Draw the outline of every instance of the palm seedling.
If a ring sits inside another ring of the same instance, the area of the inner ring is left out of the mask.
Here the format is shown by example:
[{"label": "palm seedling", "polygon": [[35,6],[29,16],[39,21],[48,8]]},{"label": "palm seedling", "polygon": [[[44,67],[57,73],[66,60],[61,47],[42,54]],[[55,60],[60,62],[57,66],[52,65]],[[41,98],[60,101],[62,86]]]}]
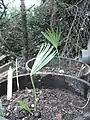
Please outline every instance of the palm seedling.
[{"label": "palm seedling", "polygon": [[60,36],[61,35],[59,31],[58,30],[57,28],[56,32],[52,27],[50,31],[50,29],[48,29],[44,32],[42,32],[42,33],[47,40],[56,48],[57,53],[59,60],[59,69],[60,67],[60,61],[58,48],[59,44]]},{"label": "palm seedling", "polygon": [[[36,94],[36,90],[33,78],[34,73],[35,74],[41,69],[49,62],[50,62],[51,58],[52,60],[56,54],[56,50],[52,49],[55,48],[48,43],[48,44],[45,43],[44,45],[43,43],[38,53],[34,63],[31,70],[30,74],[31,82],[34,92],[34,112],[35,112],[38,110],[36,109],[37,103],[36,99],[37,100]],[[22,109],[27,111],[31,113],[31,111],[27,104],[25,102],[21,101],[16,101],[16,103],[18,103],[21,108]]]},{"label": "palm seedling", "polygon": [[33,79],[33,75],[35,74],[41,69],[49,62],[52,60],[50,59],[53,59],[56,54],[56,50],[52,49],[55,48],[48,43],[49,44],[44,43],[46,44],[42,44],[41,49],[40,47],[39,53],[38,53],[34,63],[31,70],[30,75],[32,85],[34,92],[34,111],[36,111],[36,103],[37,105],[36,100],[36,91]]}]

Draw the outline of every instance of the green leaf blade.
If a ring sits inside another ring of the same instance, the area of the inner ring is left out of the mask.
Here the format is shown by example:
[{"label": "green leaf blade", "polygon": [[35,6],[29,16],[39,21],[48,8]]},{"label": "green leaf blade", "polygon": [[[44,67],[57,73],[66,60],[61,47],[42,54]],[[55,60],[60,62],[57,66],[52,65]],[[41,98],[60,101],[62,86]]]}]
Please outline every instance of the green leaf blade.
[{"label": "green leaf blade", "polygon": [[58,32],[58,28],[55,32],[54,30],[53,27],[50,31],[50,29],[48,29],[44,32],[42,32],[43,36],[57,49],[59,44],[60,37],[60,33]]},{"label": "green leaf blade", "polygon": [[30,108],[28,106],[25,102],[21,101],[17,101],[16,103],[18,103],[21,109],[23,109],[29,112],[31,112]]},{"label": "green leaf blade", "polygon": [[31,75],[35,74],[35,73],[45,66],[51,59],[53,59],[56,54],[56,50],[53,50],[53,45],[51,48],[50,44],[48,44],[46,45],[45,43],[44,48],[40,49],[42,51],[38,53],[40,54],[38,54],[34,63],[31,70]]}]

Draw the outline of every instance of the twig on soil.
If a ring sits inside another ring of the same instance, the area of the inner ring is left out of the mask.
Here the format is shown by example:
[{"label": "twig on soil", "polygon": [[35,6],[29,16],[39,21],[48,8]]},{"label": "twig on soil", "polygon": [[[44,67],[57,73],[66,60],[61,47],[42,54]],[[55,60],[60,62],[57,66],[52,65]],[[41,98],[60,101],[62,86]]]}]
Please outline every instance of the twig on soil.
[{"label": "twig on soil", "polygon": [[82,65],[77,76],[78,77],[79,77],[82,71],[85,67],[83,63]]},{"label": "twig on soil", "polygon": [[87,97],[88,99],[86,103],[83,107],[79,107],[73,104],[71,105],[74,106],[76,108],[81,109],[85,109],[83,108],[87,107],[88,104],[90,100],[90,93],[88,93]]}]

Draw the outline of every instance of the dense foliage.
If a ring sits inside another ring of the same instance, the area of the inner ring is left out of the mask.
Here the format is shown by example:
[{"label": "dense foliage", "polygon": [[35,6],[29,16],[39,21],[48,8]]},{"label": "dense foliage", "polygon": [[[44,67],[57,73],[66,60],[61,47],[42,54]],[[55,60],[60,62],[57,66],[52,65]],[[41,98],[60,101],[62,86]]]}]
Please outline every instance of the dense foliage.
[{"label": "dense foliage", "polygon": [[[52,28],[51,27],[55,29],[58,27],[59,32],[61,29],[61,39],[59,45],[59,51],[61,54],[62,55],[69,57],[73,57],[77,56],[80,50],[84,48],[86,48],[88,39],[89,39],[90,29],[90,5],[90,1],[88,0],[63,0],[46,0],[41,3],[41,5],[35,8],[33,6],[32,8],[27,10],[27,22],[29,46],[29,57],[35,56],[37,53],[41,43],[44,41],[45,41],[43,36],[41,33],[42,31],[45,32],[45,29],[50,28]],[[23,56],[24,46],[23,34],[21,18],[21,13],[19,10],[13,9],[13,10],[2,17],[0,21],[0,27],[1,33],[0,42],[1,47],[0,49],[2,54],[12,53],[15,55],[19,56]],[[0,9],[1,11],[1,6]]]}]

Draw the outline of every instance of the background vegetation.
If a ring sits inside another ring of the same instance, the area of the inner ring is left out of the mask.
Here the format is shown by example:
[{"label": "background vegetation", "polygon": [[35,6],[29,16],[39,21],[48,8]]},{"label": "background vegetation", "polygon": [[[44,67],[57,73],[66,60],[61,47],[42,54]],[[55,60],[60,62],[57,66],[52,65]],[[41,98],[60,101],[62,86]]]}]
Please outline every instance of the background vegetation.
[{"label": "background vegetation", "polygon": [[[1,0],[0,3],[0,52],[1,50],[0,55],[5,54],[7,55],[8,53],[10,56],[17,57],[24,57],[28,51],[28,59],[32,57],[36,56],[37,53],[39,49],[41,43],[43,43],[45,41],[43,35],[41,34],[42,30],[43,32],[48,28],[52,28],[56,29],[58,26],[59,32],[61,29],[61,39],[59,45],[59,51],[62,56],[70,57],[74,58],[74,57],[78,56],[79,53],[81,49],[86,49],[87,47],[87,43],[90,36],[90,0],[42,0],[41,5],[37,7],[32,6],[27,10],[26,8],[18,10],[15,8],[8,10],[8,5],[6,5],[4,4],[4,0]],[[25,24],[26,26],[27,32],[26,37],[24,33],[25,28],[24,30]],[[25,16],[22,15],[24,14],[25,15],[26,14],[26,18],[23,22],[23,17],[25,18]],[[22,4],[20,5],[24,5],[26,4]],[[26,42],[27,41],[27,44],[25,44]],[[25,2],[22,0],[21,0],[21,1]],[[24,27],[23,26],[24,23]]]}]

